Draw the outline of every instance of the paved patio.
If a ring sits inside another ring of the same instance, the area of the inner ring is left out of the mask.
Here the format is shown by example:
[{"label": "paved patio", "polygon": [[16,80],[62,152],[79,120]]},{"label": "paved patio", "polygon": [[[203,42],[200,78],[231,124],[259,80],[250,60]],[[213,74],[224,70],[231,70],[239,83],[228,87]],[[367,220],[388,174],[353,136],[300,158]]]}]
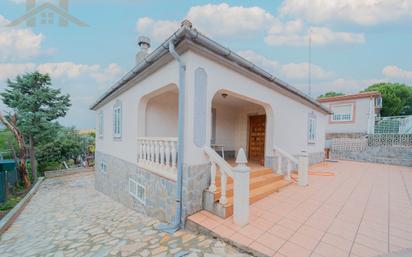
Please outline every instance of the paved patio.
[{"label": "paved patio", "polygon": [[322,163],[309,168],[314,172],[333,172],[335,176],[310,176],[310,185],[306,187],[300,187],[294,184],[250,206],[250,223],[244,227],[240,227],[232,223],[232,217],[224,220],[205,211],[192,215],[189,219],[225,238],[269,256],[305,257],[310,256],[314,257],[367,256],[376,256],[412,247],[412,168],[366,163],[343,161],[335,163]]},{"label": "paved patio", "polygon": [[188,252],[190,257],[203,256],[207,257],[226,256],[245,256],[232,247],[221,241],[199,234],[184,231],[180,231],[171,236],[154,229],[152,225],[159,224],[158,220],[138,213],[112,200],[94,189],[94,174],[89,172],[82,174],[62,177],[45,180],[17,220],[2,236],[0,240],[0,257],[42,256],[53,256],[57,257],[70,256],[89,257],[118,256],[158,256],[171,256],[184,250]]}]

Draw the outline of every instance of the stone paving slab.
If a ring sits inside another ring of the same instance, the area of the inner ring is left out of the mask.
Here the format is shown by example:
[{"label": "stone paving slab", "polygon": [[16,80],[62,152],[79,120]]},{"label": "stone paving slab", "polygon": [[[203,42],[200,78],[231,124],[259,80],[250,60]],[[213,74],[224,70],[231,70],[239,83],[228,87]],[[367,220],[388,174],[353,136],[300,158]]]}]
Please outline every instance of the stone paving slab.
[{"label": "stone paving slab", "polygon": [[236,249],[219,240],[200,234],[193,233],[183,230],[171,235],[156,230],[152,227],[160,221],[131,210],[105,196],[94,189],[94,176],[91,172],[64,177],[54,178],[45,180],[36,194],[16,221],[2,236],[0,240],[0,257],[33,256],[52,257],[75,256],[100,257],[107,256],[172,256],[183,250],[189,251],[189,256],[193,257],[198,256],[212,257],[217,256],[248,256]]}]

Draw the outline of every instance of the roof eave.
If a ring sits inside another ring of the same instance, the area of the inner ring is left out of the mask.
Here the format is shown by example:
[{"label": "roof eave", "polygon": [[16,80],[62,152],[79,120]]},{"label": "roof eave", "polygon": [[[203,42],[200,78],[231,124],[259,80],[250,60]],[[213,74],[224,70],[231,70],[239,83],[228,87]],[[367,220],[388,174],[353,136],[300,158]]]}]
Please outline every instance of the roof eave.
[{"label": "roof eave", "polygon": [[99,98],[90,108],[92,110],[96,110],[102,102],[119,89],[134,77],[153,63],[162,56],[168,52],[168,45],[170,40],[173,40],[173,43],[177,43],[186,37],[193,41],[198,43],[215,53],[222,56],[253,72],[292,93],[298,96],[315,107],[320,111],[330,115],[332,113],[324,106],[315,100],[283,81],[274,76],[227,48],[200,33],[195,29],[193,29],[183,26],[145,58],[144,61],[135,66],[134,68],[125,75],[114,85]]}]

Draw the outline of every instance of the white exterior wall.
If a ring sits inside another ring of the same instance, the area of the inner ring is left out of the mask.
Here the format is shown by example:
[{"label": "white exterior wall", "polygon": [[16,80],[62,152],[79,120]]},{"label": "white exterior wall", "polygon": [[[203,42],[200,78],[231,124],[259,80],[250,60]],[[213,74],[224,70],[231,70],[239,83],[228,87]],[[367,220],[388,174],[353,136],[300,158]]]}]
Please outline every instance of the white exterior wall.
[{"label": "white exterior wall", "polygon": [[341,101],[329,102],[323,104],[326,108],[331,109],[331,106],[339,104],[350,103],[354,104],[354,120],[351,122],[335,122],[331,120],[331,117],[327,119],[326,124],[326,133],[368,133],[373,127],[374,115],[374,102],[373,98],[360,98],[362,99],[357,99]]},{"label": "white exterior wall", "polygon": [[[142,97],[156,90],[168,85],[176,87],[178,79],[178,67],[177,62],[173,61],[159,69],[150,76],[141,81],[135,86],[124,92],[114,99],[100,108],[96,112],[98,118],[98,112],[103,111],[104,115],[104,125],[103,138],[96,137],[96,150],[108,154],[135,164],[137,164],[137,156],[138,152],[137,145],[137,138],[140,136],[145,136],[145,123],[144,118],[138,121],[138,117],[144,117],[145,109],[142,104],[141,100],[145,101]],[[122,137],[119,141],[113,138],[113,106],[118,99],[122,104]],[[97,118],[95,123],[98,124]]]},{"label": "white exterior wall", "polygon": [[[241,97],[246,95],[248,100],[264,106],[267,117],[267,125],[266,132],[272,140],[266,144],[265,156],[272,156],[272,145],[274,144],[294,155],[298,154],[303,150],[313,153],[323,152],[325,132],[324,126],[328,120],[326,115],[279,93],[243,75],[193,52],[189,51],[182,55],[182,59],[186,62],[185,119],[185,163],[189,165],[205,164],[208,160],[202,149],[195,146],[193,141],[194,135],[194,73],[196,68],[200,67],[204,68],[207,74],[207,111],[211,110],[213,97],[217,91],[225,89]],[[146,136],[145,128],[152,131],[147,133],[149,135],[165,133],[159,130],[152,130],[156,123],[145,124],[146,105],[148,100],[145,96],[166,86],[171,87],[176,87],[178,79],[178,64],[174,60],[101,107],[96,112],[96,121],[98,125],[98,115],[101,110],[104,114],[104,125],[103,138],[96,137],[96,150],[136,164],[138,151],[137,146],[137,137]],[[122,104],[122,139],[113,139],[113,106],[118,99]],[[317,117],[316,144],[308,144],[308,114],[313,111]],[[236,140],[234,148],[245,147],[247,135],[247,119],[244,127],[234,131]],[[206,145],[211,141],[211,111],[207,113],[207,120]],[[236,116],[236,122],[244,122],[244,116]],[[149,106],[149,113],[154,109]],[[273,120],[269,118],[273,115]]]},{"label": "white exterior wall", "polygon": [[[273,112],[273,120],[272,125],[268,118],[267,130],[267,134],[273,133],[273,143],[292,154],[298,154],[303,150],[310,152],[324,152],[325,131],[324,125],[328,116],[277,92],[253,80],[246,77],[235,71],[193,52],[188,52],[187,75],[188,87],[186,93],[186,134],[188,139],[185,144],[185,162],[189,164],[194,164],[205,163],[207,160],[203,152],[196,147],[193,142],[193,138],[194,120],[193,115],[194,103],[193,99],[194,93],[193,87],[195,70],[199,67],[204,68],[207,74],[207,109],[211,110],[212,100],[216,92],[223,89],[230,91],[239,96],[247,96],[248,100],[253,101],[258,104],[265,105],[265,111],[268,116]],[[308,128],[308,114],[313,111],[317,117],[316,144],[308,144],[307,136]],[[206,142],[210,142],[211,134],[211,112],[208,112]],[[265,156],[272,156],[272,147],[270,143],[266,145]]]},{"label": "white exterior wall", "polygon": [[149,100],[147,104],[146,113],[146,129],[145,136],[152,137],[178,137],[178,92],[166,92]]}]

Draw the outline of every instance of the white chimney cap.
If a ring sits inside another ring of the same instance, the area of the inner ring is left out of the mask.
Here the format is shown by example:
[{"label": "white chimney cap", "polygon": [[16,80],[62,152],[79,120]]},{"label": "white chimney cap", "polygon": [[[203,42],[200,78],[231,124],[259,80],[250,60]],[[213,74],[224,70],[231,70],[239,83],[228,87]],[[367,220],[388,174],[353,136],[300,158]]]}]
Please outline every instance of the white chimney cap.
[{"label": "white chimney cap", "polygon": [[143,36],[139,36],[138,39],[138,44],[141,48],[143,44],[143,46],[147,46],[149,49],[151,41],[149,37]]}]

